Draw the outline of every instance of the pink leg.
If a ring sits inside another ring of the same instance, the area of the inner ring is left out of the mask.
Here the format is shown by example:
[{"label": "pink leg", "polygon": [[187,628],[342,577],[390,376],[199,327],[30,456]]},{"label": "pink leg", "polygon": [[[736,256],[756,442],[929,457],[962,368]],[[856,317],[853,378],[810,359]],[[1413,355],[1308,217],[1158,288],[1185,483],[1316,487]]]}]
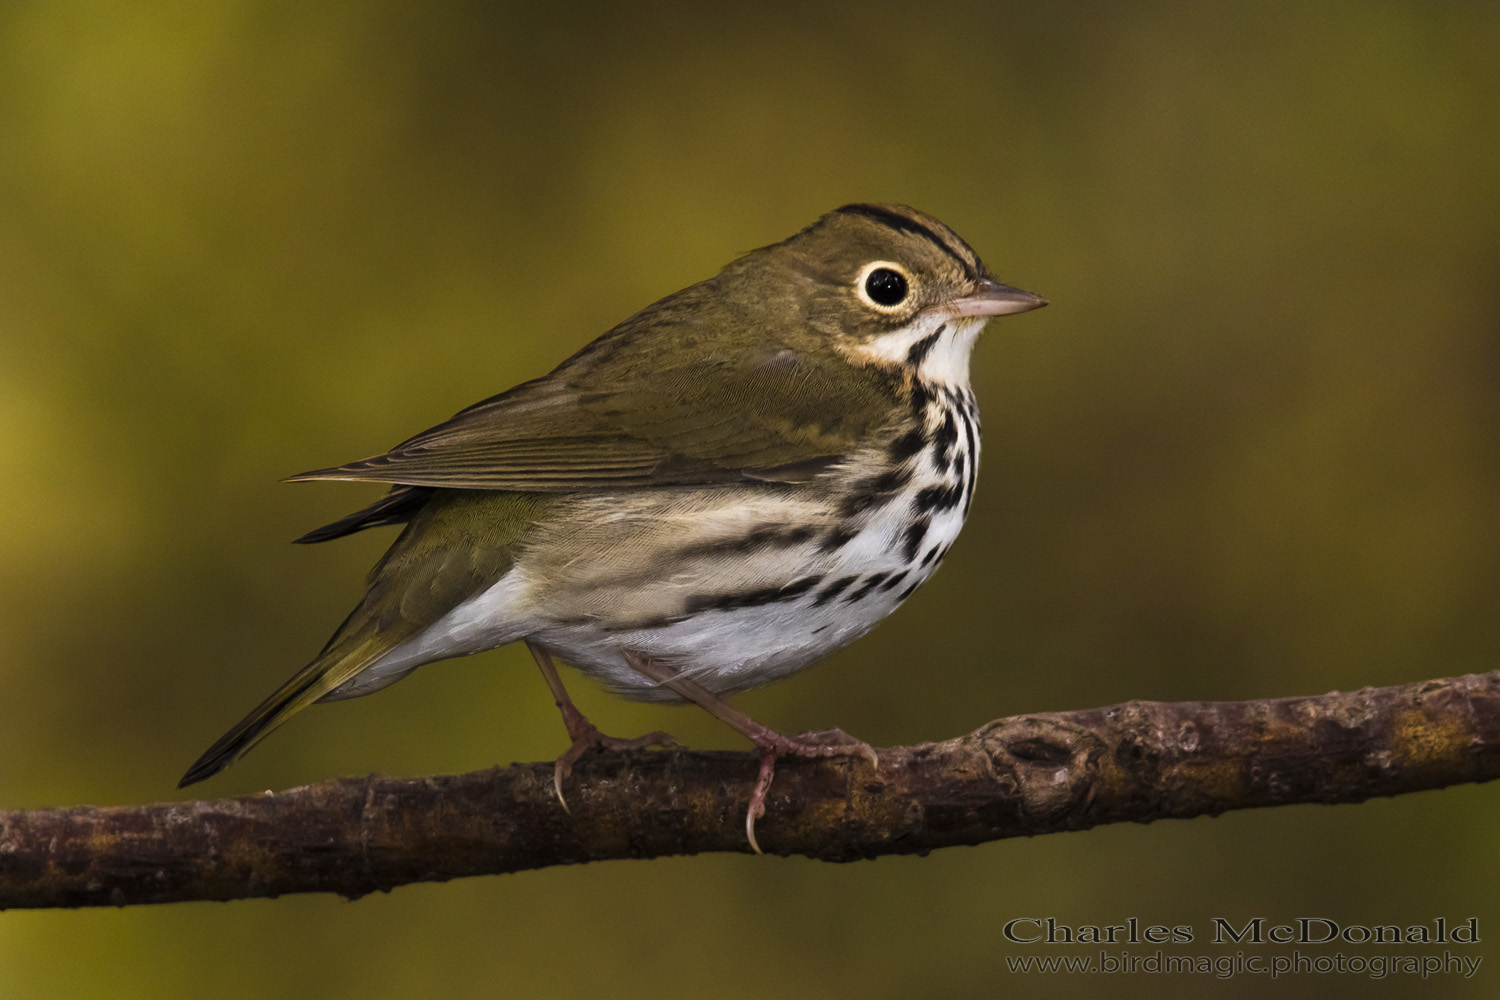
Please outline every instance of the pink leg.
[{"label": "pink leg", "polygon": [[672,690],[701,707],[751,740],[761,752],[760,768],[756,785],[752,793],[746,820],[746,836],[755,853],[762,853],[755,836],[755,821],[765,813],[765,798],[774,776],[776,759],[784,755],[823,757],[859,755],[878,767],[878,756],[870,745],[836,729],[805,733],[790,738],[767,728],[673,668],[640,654],[627,651],[624,657],[632,669]]},{"label": "pink leg", "polygon": [[549,653],[544,649],[527,640],[526,644],[552,693],[572,742],[570,748],[556,760],[554,768],[554,790],[565,811],[570,811],[563,793],[563,782],[570,775],[574,763],[591,749],[624,750],[651,747],[677,747],[676,741],[668,734],[658,731],[633,739],[624,739],[607,736],[599,731],[576,707],[566,692]]}]

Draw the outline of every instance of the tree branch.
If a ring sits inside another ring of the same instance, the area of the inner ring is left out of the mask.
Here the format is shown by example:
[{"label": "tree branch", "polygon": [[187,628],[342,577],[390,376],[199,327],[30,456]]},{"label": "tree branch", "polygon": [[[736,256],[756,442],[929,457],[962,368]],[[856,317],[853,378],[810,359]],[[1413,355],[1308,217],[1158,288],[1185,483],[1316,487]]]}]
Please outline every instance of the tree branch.
[{"label": "tree branch", "polygon": [[[995,721],[960,739],[881,750],[878,769],[859,759],[781,760],[756,834],[767,852],[843,861],[1133,821],[1213,815],[1232,809],[1304,803],[1348,803],[1500,776],[1500,671],[1484,674],[1324,696],[1238,702],[1130,703],[1088,710],[1028,715]],[[568,784],[569,814],[553,798],[551,763],[525,764],[446,777],[336,779],[291,790],[217,801],[0,812],[0,908],[117,905],[272,896],[326,890],[352,897],[403,884],[598,860],[748,850],[742,822],[757,766],[751,753],[642,751],[586,757]]]}]

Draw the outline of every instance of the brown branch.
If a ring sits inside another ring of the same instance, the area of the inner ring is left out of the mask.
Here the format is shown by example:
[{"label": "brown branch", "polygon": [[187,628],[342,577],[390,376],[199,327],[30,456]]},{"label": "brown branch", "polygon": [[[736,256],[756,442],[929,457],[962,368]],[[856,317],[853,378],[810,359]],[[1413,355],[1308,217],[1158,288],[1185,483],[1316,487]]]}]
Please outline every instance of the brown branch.
[{"label": "brown branch", "polygon": [[[862,760],[782,760],[756,833],[767,852],[842,861],[1132,821],[1212,815],[1231,809],[1303,803],[1348,803],[1500,776],[1500,676],[1499,672],[1314,697],[1222,703],[1130,703],[1089,710],[1021,716],[993,722],[958,740],[881,750],[878,770]],[[643,751],[586,757],[569,783],[570,814],[553,798],[551,764],[526,764],[446,777],[337,779],[284,792],[207,802],[0,812],[0,908],[114,905],[269,896],[326,890],[351,897],[408,883],[589,861],[747,850],[742,819],[757,767],[751,753]]]}]

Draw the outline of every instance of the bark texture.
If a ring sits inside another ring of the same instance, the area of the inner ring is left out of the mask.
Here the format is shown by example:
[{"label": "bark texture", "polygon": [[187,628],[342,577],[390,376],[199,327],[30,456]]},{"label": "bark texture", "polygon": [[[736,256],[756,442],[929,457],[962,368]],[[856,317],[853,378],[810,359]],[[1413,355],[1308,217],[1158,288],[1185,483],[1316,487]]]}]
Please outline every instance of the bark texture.
[{"label": "bark texture", "polygon": [[[946,742],[881,749],[878,768],[859,758],[780,761],[756,835],[766,852],[843,861],[1120,823],[1213,815],[1232,809],[1304,803],[1350,803],[1500,776],[1500,675],[1499,671],[1356,692],[1239,702],[1131,702],[1103,708],[1012,717]],[[742,820],[758,768],[754,754],[672,750],[589,755],[578,763],[567,786],[570,813],[553,797],[551,763],[526,764],[430,779],[342,778],[281,792],[221,800],[0,812],[0,908],[93,906],[231,899],[324,891],[355,897],[402,884],[600,860],[748,850]]]}]

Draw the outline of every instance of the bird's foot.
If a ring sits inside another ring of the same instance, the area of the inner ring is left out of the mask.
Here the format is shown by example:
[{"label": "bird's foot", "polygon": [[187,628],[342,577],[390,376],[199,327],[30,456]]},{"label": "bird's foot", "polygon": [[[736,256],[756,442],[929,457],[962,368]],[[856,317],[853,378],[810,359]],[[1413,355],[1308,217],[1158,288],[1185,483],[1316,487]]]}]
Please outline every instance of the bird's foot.
[{"label": "bird's foot", "polygon": [[584,754],[593,749],[620,751],[652,747],[673,748],[680,746],[669,734],[658,731],[633,739],[622,739],[605,735],[586,718],[569,697],[547,649],[528,640],[526,644],[553,695],[572,743],[568,750],[554,762],[554,791],[565,812],[570,812],[563,790],[563,783],[571,774],[573,766]]},{"label": "bird's foot", "polygon": [[573,743],[554,763],[554,791],[564,810],[570,812],[563,790],[563,783],[571,774],[573,766],[582,756],[591,750],[620,751],[648,748],[672,749],[679,746],[676,740],[667,733],[660,731],[652,732],[638,738],[619,738],[606,735],[574,709],[571,713],[564,711],[564,720]]},{"label": "bird's foot", "polygon": [[[812,757],[861,756],[875,766],[879,764],[878,756],[870,745],[838,729],[809,732],[789,737],[768,729],[668,663],[654,660],[642,653],[626,650],[625,660],[635,671],[695,703],[751,740],[760,751],[760,768],[746,816],[745,831],[750,847],[758,854],[763,853],[755,836],[755,821],[765,814],[765,797],[774,777],[776,760],[785,755]],[[564,706],[565,722],[569,717]]]},{"label": "bird's foot", "polygon": [[776,761],[784,755],[811,757],[861,756],[877,768],[880,759],[872,746],[838,729],[831,729],[812,732],[807,732],[788,737],[768,730],[754,738],[760,753],[760,766],[757,782],[752,792],[745,823],[745,831],[750,845],[757,854],[763,854],[755,835],[755,821],[765,814],[765,798],[774,777]]}]

